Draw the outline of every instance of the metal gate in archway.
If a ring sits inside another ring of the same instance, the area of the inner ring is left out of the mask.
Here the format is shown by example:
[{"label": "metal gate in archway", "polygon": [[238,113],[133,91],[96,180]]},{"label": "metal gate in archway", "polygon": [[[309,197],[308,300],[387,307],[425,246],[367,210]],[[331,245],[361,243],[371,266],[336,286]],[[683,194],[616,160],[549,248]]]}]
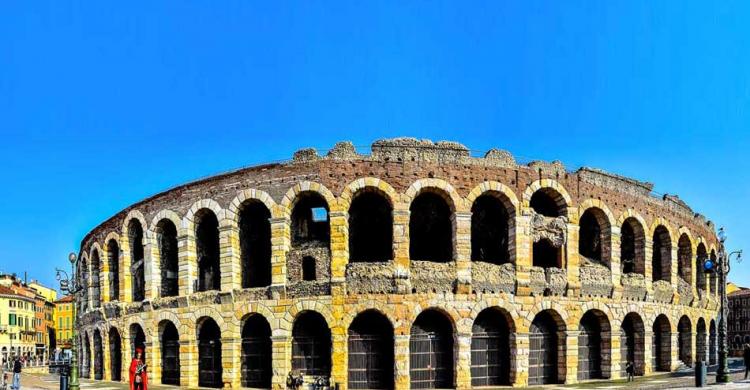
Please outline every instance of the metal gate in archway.
[{"label": "metal gate in archway", "polygon": [[579,345],[578,350],[578,380],[601,379],[602,375],[601,364],[602,357],[601,352],[602,337],[598,327],[593,324],[585,324],[582,320],[578,341]]},{"label": "metal gate in archway", "polygon": [[529,338],[529,385],[537,385],[553,383],[557,382],[558,359],[557,354],[557,338],[554,327],[544,326],[540,326],[540,324],[532,323]]},{"label": "metal gate in archway", "polygon": [[349,387],[353,389],[387,389],[393,387],[393,359],[389,357],[393,355],[393,346],[392,337],[386,340],[382,335],[360,334],[350,334],[348,340],[348,356],[349,360],[348,375]]},{"label": "metal gate in archway", "polygon": [[180,385],[180,368],[179,349],[180,345],[178,340],[164,340],[162,344],[162,383],[170,385]]},{"label": "metal gate in archway", "polygon": [[410,345],[410,366],[411,388],[415,389],[436,388],[452,388],[453,377],[452,344],[452,340],[447,339],[453,335],[444,335],[434,332],[428,332],[424,333],[411,334]]},{"label": "metal gate in archway", "polygon": [[94,335],[94,379],[99,380],[103,380],[103,353],[102,340],[101,336],[99,332],[95,332]]},{"label": "metal gate in archway", "polygon": [[209,340],[199,340],[199,386],[204,387],[220,388],[223,387],[222,378],[221,345],[221,340],[211,339]]}]

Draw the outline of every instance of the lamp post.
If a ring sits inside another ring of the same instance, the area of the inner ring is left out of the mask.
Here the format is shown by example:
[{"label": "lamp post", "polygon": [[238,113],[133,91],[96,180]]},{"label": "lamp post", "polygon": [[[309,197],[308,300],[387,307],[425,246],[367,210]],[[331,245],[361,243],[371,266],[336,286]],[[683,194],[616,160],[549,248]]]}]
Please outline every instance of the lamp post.
[{"label": "lamp post", "polygon": [[728,354],[728,347],[727,322],[726,324],[728,302],[726,290],[727,276],[731,268],[730,264],[732,256],[736,256],[737,262],[741,261],[742,250],[738,250],[727,254],[725,248],[724,243],[727,237],[723,227],[718,231],[719,247],[718,263],[714,265],[719,281],[720,304],[719,327],[718,331],[719,343],[719,366],[717,370],[716,383],[729,383]]},{"label": "lamp post", "polygon": [[76,330],[77,304],[77,294],[85,288],[80,285],[76,271],[78,265],[76,265],[78,257],[75,253],[71,252],[68,257],[71,264],[72,279],[63,269],[56,269],[56,277],[60,284],[61,291],[67,295],[72,295],[74,299],[73,310],[72,316],[73,320],[71,350],[71,365],[69,390],[79,390],[79,386],[77,362]]}]

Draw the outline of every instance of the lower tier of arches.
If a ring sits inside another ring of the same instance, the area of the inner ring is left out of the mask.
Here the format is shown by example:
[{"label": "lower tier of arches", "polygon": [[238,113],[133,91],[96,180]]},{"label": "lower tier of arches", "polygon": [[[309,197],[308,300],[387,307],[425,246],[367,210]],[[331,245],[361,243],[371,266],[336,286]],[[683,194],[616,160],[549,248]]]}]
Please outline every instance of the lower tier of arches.
[{"label": "lower tier of arches", "polygon": [[301,374],[306,382],[318,380],[346,389],[470,388],[488,386],[518,386],[573,383],[625,377],[627,363],[631,363],[636,376],[668,371],[700,361],[716,362],[716,312],[683,306],[630,302],[576,300],[568,297],[520,297],[507,295],[416,294],[396,296],[376,295],[349,297],[229,303],[147,311],[107,320],[104,309],[96,322],[88,323],[89,316],[82,317],[79,336],[81,376],[96,379],[119,381],[128,378],[127,368],[136,347],[144,347],[152,383],[196,387],[285,388],[290,373]]}]

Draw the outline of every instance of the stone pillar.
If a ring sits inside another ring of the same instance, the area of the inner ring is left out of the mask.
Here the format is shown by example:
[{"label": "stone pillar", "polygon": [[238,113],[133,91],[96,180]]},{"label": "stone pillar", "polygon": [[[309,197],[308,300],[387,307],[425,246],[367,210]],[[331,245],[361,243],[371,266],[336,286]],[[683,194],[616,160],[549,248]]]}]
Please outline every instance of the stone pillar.
[{"label": "stone pillar", "polygon": [[467,294],[471,293],[472,276],[471,267],[471,212],[455,212],[452,216],[453,235],[454,239],[453,246],[453,256],[456,262],[457,280],[457,293]]},{"label": "stone pillar", "polygon": [[180,344],[180,386],[193,388],[198,387],[198,365],[197,340],[185,334],[185,338],[181,337]]},{"label": "stone pillar", "polygon": [[456,389],[471,389],[471,333],[457,333],[455,337],[456,368]]},{"label": "stone pillar", "polygon": [[125,235],[121,237],[120,250],[121,248],[119,269],[120,273],[119,278],[119,284],[120,302],[132,302],[132,275],[130,265],[131,267],[131,251],[129,237]]},{"label": "stone pillar", "polygon": [[671,362],[670,369],[673,371],[677,369],[681,363],[679,359],[679,332],[674,327],[671,333]]},{"label": "stone pillar", "polygon": [[[647,300],[653,301],[653,295],[654,291],[653,286],[653,242],[647,231],[645,231],[644,234],[644,276],[646,284],[647,294]],[[644,230],[648,228],[644,226]]]},{"label": "stone pillar", "polygon": [[[621,338],[619,330],[619,323],[616,328],[612,327],[618,331],[602,332],[603,343],[602,348],[602,354],[604,355],[606,351],[610,351],[610,361],[608,365],[603,357],[602,362],[602,373],[604,378],[619,379],[621,378],[621,346],[624,341]],[[608,337],[609,341],[609,346],[607,342],[606,343]]]},{"label": "stone pillar", "polygon": [[679,267],[678,254],[678,247],[676,243],[673,238],[671,249],[671,276],[670,274],[671,280],[672,289],[678,296],[678,278],[680,278],[678,271]]},{"label": "stone pillar", "polygon": [[151,342],[146,354],[147,358],[150,362],[148,366],[148,378],[151,383],[149,384],[160,384],[162,377],[162,353],[159,330],[157,326],[153,333]]},{"label": "stone pillar", "polygon": [[533,265],[530,218],[527,212],[515,218],[515,241],[516,245],[515,252],[515,262],[517,286],[516,295],[521,296],[528,296],[531,294],[530,283],[530,269]]},{"label": "stone pillar", "polygon": [[[340,211],[332,211],[329,213],[330,221],[330,237],[331,259],[331,280],[334,285],[345,283],[345,273],[349,258],[349,253],[348,212],[344,210]],[[336,291],[342,293],[344,291]]]},{"label": "stone pillar", "polygon": [[144,300],[152,300],[159,297],[161,294],[161,267],[160,254],[156,237],[147,240],[144,246],[144,266],[145,288]]},{"label": "stone pillar", "polygon": [[348,382],[348,354],[346,329],[339,327],[335,327],[331,329],[332,333],[332,356],[331,379],[331,385],[334,386],[337,382],[342,390],[346,390]]},{"label": "stone pillar", "polygon": [[573,297],[580,296],[581,291],[580,270],[580,261],[578,244],[579,238],[579,228],[577,219],[567,224],[566,238],[566,242],[562,249],[563,262],[563,266],[567,274],[568,284],[567,295]]},{"label": "stone pillar", "polygon": [[529,374],[529,336],[528,332],[517,332],[511,337],[511,341],[515,340],[515,350],[511,355],[511,374],[513,380],[513,375],[515,372],[515,378],[511,384],[515,387],[524,387],[528,386]]},{"label": "stone pillar", "polygon": [[241,288],[242,278],[242,272],[240,256],[239,230],[238,226],[228,219],[223,219],[220,221],[219,232],[220,258],[220,277],[221,291],[229,292],[236,288]]},{"label": "stone pillar", "polygon": [[101,251],[100,254],[100,300],[102,303],[110,302],[110,289],[109,287],[111,275],[110,274],[111,271],[108,259],[109,257],[107,251]]},{"label": "stone pillar", "polygon": [[399,203],[394,204],[393,217],[393,240],[394,262],[396,275],[397,291],[402,294],[411,293],[411,286],[408,277],[410,273],[409,233],[409,229],[410,213],[408,204]]},{"label": "stone pillar", "polygon": [[102,340],[101,346],[102,348],[102,372],[103,380],[111,380],[111,363],[109,351],[110,349],[108,332],[100,332]]},{"label": "stone pillar", "polygon": [[395,381],[395,390],[408,390],[410,387],[410,358],[409,354],[410,334],[406,334],[402,335],[394,335],[394,351],[395,365],[394,369]]},{"label": "stone pillar", "polygon": [[291,369],[291,338],[283,335],[274,335],[272,338],[272,368],[273,372],[272,383],[272,388],[275,390],[282,390],[286,389],[286,378]]},{"label": "stone pillar", "polygon": [[558,337],[562,340],[558,341],[566,348],[558,354],[564,356],[564,358],[557,361],[560,368],[557,372],[565,372],[565,384],[574,384],[578,382],[577,376],[578,364],[578,338],[581,331],[575,330],[570,330],[566,331],[558,331]]},{"label": "stone pillar", "polygon": [[239,388],[241,380],[241,337],[229,328],[222,336],[222,381],[225,383],[230,383],[232,388]]},{"label": "stone pillar", "polygon": [[610,242],[610,267],[612,279],[613,293],[613,298],[618,299],[622,296],[622,288],[621,277],[622,273],[621,256],[621,230],[620,226],[611,226],[610,229],[611,233],[609,238]]},{"label": "stone pillar", "polygon": [[654,356],[655,351],[653,350],[652,346],[654,335],[650,328],[648,324],[644,324],[644,357],[643,355],[644,363],[644,375],[648,375],[656,371],[653,366]]},{"label": "stone pillar", "polygon": [[[270,219],[271,231],[272,254],[271,258],[272,278],[272,287],[275,289],[281,289],[285,286],[287,277],[286,260],[286,255],[290,246],[290,217],[281,217]],[[284,376],[284,388],[287,379]]]},{"label": "stone pillar", "polygon": [[179,263],[178,270],[178,288],[180,296],[186,296],[194,293],[194,283],[197,279],[197,261],[195,237],[187,232],[186,229],[181,229],[177,238],[178,244],[178,259]]}]

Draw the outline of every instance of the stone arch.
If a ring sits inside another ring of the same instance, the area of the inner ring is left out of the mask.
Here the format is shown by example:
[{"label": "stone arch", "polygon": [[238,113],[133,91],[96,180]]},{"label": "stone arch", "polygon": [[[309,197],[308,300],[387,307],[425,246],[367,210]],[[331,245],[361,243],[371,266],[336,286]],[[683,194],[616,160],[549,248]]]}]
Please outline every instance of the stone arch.
[{"label": "stone arch", "polygon": [[572,198],[564,187],[558,182],[552,179],[540,179],[529,184],[522,194],[522,205],[524,210],[531,210],[530,202],[532,197],[537,191],[541,190],[546,192],[550,190],[554,192],[553,198],[560,209],[564,210],[562,214],[568,218],[572,222],[577,214],[574,209]]},{"label": "stone arch", "polygon": [[600,310],[596,309],[586,310],[581,317],[578,324],[579,335],[578,340],[578,380],[601,379],[608,379],[611,375],[611,321],[611,317]]},{"label": "stone arch", "polygon": [[[454,377],[455,369],[455,362],[454,358],[457,354],[455,322],[444,310],[430,308],[419,313],[411,324],[409,343],[409,367],[411,378],[411,388],[452,388],[455,383]],[[428,373],[427,378],[417,373]]]},{"label": "stone arch", "polygon": [[[245,304],[237,306],[234,312],[234,316],[233,321],[241,324],[243,319],[244,319],[251,315],[256,314],[263,316],[272,325],[274,324],[274,319],[276,319],[276,315],[268,306],[261,302],[249,302]],[[276,332],[282,328],[275,328],[272,326],[272,332],[276,335],[280,335]]]},{"label": "stone arch", "polygon": [[340,205],[348,214],[347,222],[348,230],[348,246],[349,262],[364,262],[387,261],[394,258],[393,219],[394,207],[398,198],[396,192],[387,183],[382,186],[388,190],[381,189],[377,184],[376,179],[369,178],[373,180],[360,179],[350,184],[339,199]]},{"label": "stone arch", "polygon": [[452,212],[465,211],[466,209],[465,203],[463,199],[449,182],[442,179],[432,178],[423,178],[413,182],[404,194],[403,200],[407,205],[412,204],[416,197],[425,192],[431,192],[440,196],[445,200]]},{"label": "stone arch", "polygon": [[473,204],[477,198],[485,194],[491,194],[501,200],[510,213],[509,214],[513,217],[518,213],[519,205],[519,201],[513,190],[509,187],[497,181],[484,181],[473,188],[466,197],[466,203],[467,207]]},{"label": "stone arch", "polygon": [[194,236],[195,222],[195,217],[198,212],[203,209],[208,209],[215,215],[219,223],[219,227],[227,225],[227,222],[224,209],[215,200],[208,198],[194,202],[186,214],[182,221],[182,227],[187,230],[188,234]]},{"label": "stone arch", "polygon": [[322,184],[310,181],[301,181],[288,189],[286,193],[279,204],[286,215],[291,215],[292,210],[300,194],[304,192],[313,192],[323,197],[331,210],[338,210],[338,207],[336,198],[328,188]]},{"label": "stone arch", "polygon": [[458,325],[461,319],[455,308],[449,307],[442,307],[426,303],[424,304],[418,304],[413,307],[409,314],[409,317],[407,321],[409,327],[408,332],[412,332],[412,326],[421,313],[432,310],[441,313],[450,323],[453,333],[459,332]]},{"label": "stone arch", "polygon": [[682,315],[679,320],[677,326],[677,331],[679,336],[678,341],[678,357],[685,365],[690,366],[693,364],[692,357],[692,321],[690,317],[686,315]]},{"label": "stone arch", "polygon": [[178,316],[174,312],[167,310],[160,310],[154,317],[152,322],[154,329],[159,329],[159,324],[165,321],[169,321],[173,323],[178,330],[181,335],[183,332],[183,327],[181,322]]},{"label": "stone arch", "polygon": [[513,352],[517,351],[515,323],[510,312],[497,306],[491,306],[479,312],[472,321],[470,330],[471,338],[471,386],[509,386],[515,382],[517,358]]},{"label": "stone arch", "polygon": [[508,313],[512,322],[511,327],[512,331],[527,332],[530,321],[525,316],[520,314],[515,306],[504,299],[500,299],[499,297],[494,297],[488,299],[478,300],[473,306],[467,317],[461,318],[458,324],[458,331],[461,333],[467,333],[471,331],[471,327],[474,322],[480,313],[485,310],[490,309],[500,310],[504,312]]},{"label": "stone arch", "polygon": [[544,309],[534,313],[529,332],[529,385],[552,384],[563,382],[567,374],[566,346],[567,314],[562,314],[553,309]]},{"label": "stone arch", "polygon": [[568,313],[566,309],[562,304],[545,299],[546,300],[541,300],[535,303],[531,310],[528,312],[534,314],[530,317],[533,319],[537,315],[545,311],[551,311],[555,313],[559,318],[562,321],[563,331],[567,329],[570,325],[575,326],[580,318],[572,318]]},{"label": "stone arch", "polygon": [[140,211],[136,209],[131,209],[128,213],[124,219],[123,224],[121,228],[122,236],[128,238],[129,229],[129,225],[130,221],[134,219],[138,220],[141,225],[143,231],[144,237],[144,245],[147,238],[151,238],[148,235],[149,228],[146,220],[144,216]]},{"label": "stone arch", "polygon": [[[605,264],[607,267],[611,268],[612,257],[612,233],[616,222],[614,216],[605,203],[598,199],[587,199],[578,207],[579,213],[578,219],[579,227],[579,253],[583,256],[587,255],[594,256],[594,260],[598,260]],[[597,247],[594,236],[598,236],[600,242],[597,249]],[[589,219],[589,215],[593,217],[593,221]],[[595,259],[597,255],[600,259]]]},{"label": "stone arch", "polygon": [[[669,226],[660,223],[655,225],[653,223],[650,235],[652,238],[652,282],[661,281],[671,282],[672,264],[674,259],[672,254],[675,243]],[[659,220],[658,218],[655,222]]]},{"label": "stone arch", "polygon": [[341,328],[345,329],[349,329],[351,327],[352,323],[356,317],[365,312],[375,312],[382,316],[388,321],[395,332],[396,328],[396,323],[389,315],[386,311],[381,308],[377,307],[374,302],[369,302],[361,305],[357,305],[357,307],[353,309],[346,312],[341,320]]},{"label": "stone arch", "polygon": [[671,371],[671,334],[674,333],[672,322],[669,320],[669,316],[662,314],[657,314],[653,320],[652,325],[653,336],[652,341],[652,365],[653,371]]},{"label": "stone arch", "polygon": [[667,231],[671,240],[670,244],[674,247],[676,244],[675,237],[677,237],[673,228],[669,222],[662,217],[656,217],[649,226],[648,235],[652,238],[656,230],[659,226],[663,226]]},{"label": "stone arch", "polygon": [[173,223],[178,230],[178,237],[183,224],[179,214],[169,209],[163,209],[158,212],[152,219],[150,227],[150,233],[151,237],[156,237],[156,227],[160,221],[165,220],[163,219],[169,220]]},{"label": "stone arch", "polygon": [[683,227],[679,229],[678,233],[680,234],[678,240],[678,275],[689,285],[693,285],[694,281],[694,277],[692,271],[694,247],[693,240],[688,231]]},{"label": "stone arch", "polygon": [[240,352],[241,366],[240,379],[242,387],[255,388],[270,388],[272,380],[272,331],[269,318],[258,313],[249,313],[240,320],[240,329],[239,333],[241,342],[241,354]]},{"label": "stone arch", "polygon": [[[455,190],[446,182],[439,181],[434,182],[438,179],[429,179],[434,181],[417,182],[411,186],[405,197],[411,199],[408,203],[409,210],[409,257],[413,260],[420,260],[438,262],[450,262],[455,260],[457,247],[456,222],[454,216],[458,209],[463,209],[461,198],[456,198]],[[428,183],[432,186],[420,186]]]},{"label": "stone arch", "polygon": [[292,325],[299,314],[305,311],[311,311],[316,312],[324,318],[331,328],[335,328],[338,323],[335,319],[331,311],[329,306],[314,300],[305,300],[301,301],[298,301],[294,304],[290,306],[284,314],[283,318],[285,323],[288,324],[288,329],[284,329],[291,333]]},{"label": "stone arch", "polygon": [[515,233],[516,225],[516,218],[518,214],[518,201],[511,189],[500,183],[492,181],[486,181],[473,188],[466,200],[466,205],[471,212],[471,261],[481,261],[496,264],[515,263],[517,242]]},{"label": "stone arch", "polygon": [[381,389],[393,388],[394,382],[394,364],[395,356],[393,324],[387,316],[379,310],[369,309],[358,313],[346,329],[347,336],[348,384],[350,389],[368,389],[372,388]]},{"label": "stone arch", "polygon": [[380,193],[391,205],[394,209],[399,200],[400,196],[396,190],[386,181],[378,178],[370,177],[363,177],[355,180],[349,183],[343,190],[338,198],[338,205],[341,210],[347,210],[351,207],[351,203],[358,192],[363,191],[375,191]]},{"label": "stone arch", "polygon": [[194,327],[194,331],[197,332],[200,324],[208,318],[211,318],[218,326],[220,330],[223,338],[225,333],[230,331],[229,327],[221,313],[212,307],[202,307],[193,312],[192,318],[195,318]]},{"label": "stone arch", "polygon": [[242,207],[245,202],[254,200],[264,204],[271,214],[271,218],[279,218],[285,216],[283,212],[280,212],[279,206],[267,192],[256,189],[246,189],[238,192],[234,199],[230,203],[226,210],[226,217],[236,226],[239,222],[239,217]]},{"label": "stone arch", "polygon": [[587,199],[578,206],[578,219],[588,210],[592,208],[599,209],[606,217],[606,222],[611,226],[617,226],[617,219],[615,219],[614,215],[604,201],[598,199],[591,198]]}]

